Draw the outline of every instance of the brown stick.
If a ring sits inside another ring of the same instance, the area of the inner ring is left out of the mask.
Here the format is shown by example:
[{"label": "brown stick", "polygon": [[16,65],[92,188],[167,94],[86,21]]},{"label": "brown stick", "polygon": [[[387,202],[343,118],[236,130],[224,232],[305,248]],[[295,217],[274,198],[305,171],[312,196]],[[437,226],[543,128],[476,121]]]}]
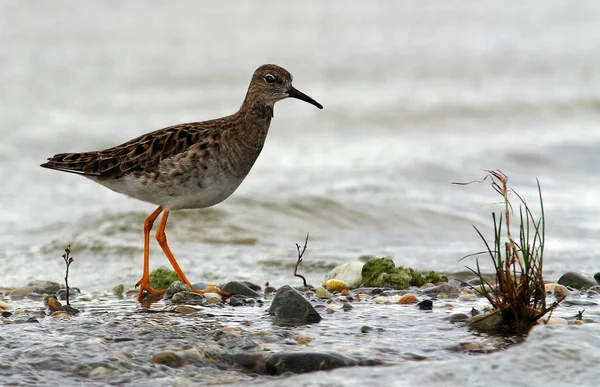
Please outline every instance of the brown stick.
[{"label": "brown stick", "polygon": [[309,233],[307,233],[304,245],[301,251],[301,246],[296,243],[296,244],[298,255],[298,257],[296,265],[294,271],[294,276],[302,278],[304,285],[305,288],[308,288],[307,282],[304,276],[297,274],[297,272],[299,265],[302,261],[303,259],[303,255],[306,250],[309,237]]}]

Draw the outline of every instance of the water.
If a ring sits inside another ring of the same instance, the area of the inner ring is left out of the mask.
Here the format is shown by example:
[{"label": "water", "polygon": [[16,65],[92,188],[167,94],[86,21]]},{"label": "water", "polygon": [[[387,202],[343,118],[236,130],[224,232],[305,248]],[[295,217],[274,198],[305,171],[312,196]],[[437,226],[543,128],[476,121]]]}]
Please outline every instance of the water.
[{"label": "water", "polygon": [[[236,278],[279,285],[290,282],[298,244],[311,232],[303,269],[311,283],[320,282],[328,267],[367,255],[390,256],[398,263],[423,270],[464,271],[460,257],[483,249],[471,224],[487,232],[497,198],[488,185],[456,186],[450,182],[481,179],[483,168],[500,169],[508,174],[513,187],[531,202],[536,198],[536,177],[542,185],[547,221],[546,277],[555,279],[566,270],[598,272],[600,193],[598,184],[600,156],[600,96],[598,2],[543,1],[485,4],[473,1],[449,2],[305,2],[294,4],[267,1],[236,4],[144,2],[12,2],[0,4],[0,135],[0,202],[2,206],[0,265],[3,285],[22,285],[32,279],[62,279],[64,267],[59,257],[67,243],[73,246],[72,284],[89,290],[106,290],[120,282],[131,284],[140,279],[142,246],[141,224],[154,207],[121,196],[83,178],[38,168],[45,158],[59,152],[94,150],[115,145],[149,131],[177,123],[208,119],[232,113],[239,107],[252,71],[262,63],[278,63],[295,74],[295,86],[325,105],[322,111],[296,100],[279,102],[264,151],[247,179],[233,196],[213,209],[172,213],[167,232],[172,249],[190,279],[216,281]],[[167,265],[156,243],[152,244],[151,267]]]}]

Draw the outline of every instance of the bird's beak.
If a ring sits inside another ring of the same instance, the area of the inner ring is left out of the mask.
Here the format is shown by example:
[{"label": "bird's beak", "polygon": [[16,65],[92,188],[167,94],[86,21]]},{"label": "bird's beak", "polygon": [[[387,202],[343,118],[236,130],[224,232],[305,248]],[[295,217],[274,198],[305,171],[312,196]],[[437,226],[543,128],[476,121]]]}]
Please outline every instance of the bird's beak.
[{"label": "bird's beak", "polygon": [[296,89],[292,86],[288,92],[288,96],[292,98],[295,98],[304,101],[313,105],[320,109],[323,109],[323,106],[313,99],[305,94]]}]

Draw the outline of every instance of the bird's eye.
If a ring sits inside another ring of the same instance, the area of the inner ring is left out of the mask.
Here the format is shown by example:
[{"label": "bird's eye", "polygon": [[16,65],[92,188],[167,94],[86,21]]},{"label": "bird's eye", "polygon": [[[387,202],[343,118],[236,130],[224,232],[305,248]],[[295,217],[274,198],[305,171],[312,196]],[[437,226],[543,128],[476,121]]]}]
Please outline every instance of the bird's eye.
[{"label": "bird's eye", "polygon": [[264,78],[267,83],[273,83],[275,81],[275,77],[270,74],[266,74]]}]

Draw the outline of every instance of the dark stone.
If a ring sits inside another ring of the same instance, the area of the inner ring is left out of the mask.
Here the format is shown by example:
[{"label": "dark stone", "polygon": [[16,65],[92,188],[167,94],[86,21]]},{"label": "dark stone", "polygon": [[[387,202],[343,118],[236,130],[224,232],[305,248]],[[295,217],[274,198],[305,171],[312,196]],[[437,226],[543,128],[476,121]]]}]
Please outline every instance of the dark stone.
[{"label": "dark stone", "polygon": [[187,285],[179,281],[174,281],[168,288],[166,292],[165,291],[164,300],[168,300],[172,299],[173,295],[177,293],[185,291],[190,292],[192,292],[192,289]]},{"label": "dark stone", "polygon": [[187,304],[200,305],[204,304],[205,300],[204,296],[201,295],[192,291],[182,291],[176,293],[172,295],[171,300],[172,304]]},{"label": "dark stone", "polygon": [[[80,289],[71,287],[69,289],[69,298],[72,299],[79,296],[81,293]],[[66,288],[60,288],[56,293],[56,297],[60,300],[66,300],[66,292],[67,294]]]},{"label": "dark stone", "polygon": [[236,281],[232,281],[225,284],[221,289],[224,292],[228,292],[234,295],[240,295],[248,297],[256,298],[260,298],[261,295],[244,284],[240,282]]},{"label": "dark stone", "polygon": [[478,286],[482,284],[482,282],[480,278],[477,277],[470,279],[465,283],[471,286]]},{"label": "dark stone", "polygon": [[261,286],[258,285],[248,281],[241,281],[242,283],[251,289],[257,291],[257,292],[262,290]]},{"label": "dark stone", "polygon": [[379,288],[376,288],[372,290],[371,294],[373,295],[377,295],[383,293],[383,289]]},{"label": "dark stone", "polygon": [[342,307],[342,310],[347,312],[348,311],[349,311],[353,309],[353,306],[348,303],[344,303]]},{"label": "dark stone", "polygon": [[8,311],[3,311],[1,314],[1,316],[6,318],[10,317],[13,313]]},{"label": "dark stone", "polygon": [[346,367],[357,366],[360,364],[358,360],[339,353],[330,351],[326,352],[310,352],[282,352],[269,355],[265,360],[267,373],[273,375],[279,375],[288,372],[297,373],[310,372],[324,370],[329,370],[341,367]]},{"label": "dark stone", "polygon": [[423,294],[432,296],[436,295],[440,293],[444,293],[449,296],[458,296],[458,295],[460,291],[456,286],[446,283],[440,285],[425,289],[421,290]]},{"label": "dark stone", "polygon": [[418,303],[417,306],[422,310],[432,310],[433,308],[433,303],[431,300],[427,299]]},{"label": "dark stone", "polygon": [[585,289],[589,288],[598,284],[595,279],[580,273],[572,272],[567,272],[561,276],[557,282],[562,285],[570,287],[577,289]]},{"label": "dark stone", "polygon": [[268,312],[275,316],[275,322],[281,324],[298,324],[315,323],[321,321],[321,317],[308,300],[307,300],[297,291],[288,285],[285,285],[277,290],[277,291]]},{"label": "dark stone", "polygon": [[596,280],[599,285],[600,283],[600,272],[596,272],[598,273],[595,273],[593,278]]},{"label": "dark stone", "polygon": [[361,329],[361,333],[367,333],[373,329],[372,327],[364,325],[359,329]]},{"label": "dark stone", "polygon": [[77,309],[69,305],[63,305],[61,309],[63,311],[69,314],[70,315],[75,315],[79,313],[80,311]]}]

